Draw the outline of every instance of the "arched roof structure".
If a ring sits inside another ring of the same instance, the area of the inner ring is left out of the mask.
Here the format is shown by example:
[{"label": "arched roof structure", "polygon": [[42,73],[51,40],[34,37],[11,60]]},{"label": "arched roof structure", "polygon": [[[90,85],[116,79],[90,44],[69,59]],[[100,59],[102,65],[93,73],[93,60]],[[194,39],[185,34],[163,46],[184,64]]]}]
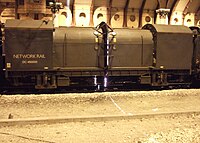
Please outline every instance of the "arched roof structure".
[{"label": "arched roof structure", "polygon": [[[55,1],[60,2],[66,7],[68,7],[72,16],[71,20],[72,25],[77,26],[93,26],[102,20],[103,20],[109,24],[114,27],[141,27],[148,23],[156,23],[161,24],[163,23],[177,25],[200,26],[200,0],[57,0]],[[32,1],[34,2],[35,0],[0,0],[0,12],[2,17],[8,15],[9,11],[15,11],[15,15],[14,18],[20,18],[19,13],[27,13],[27,11],[34,14],[34,10],[35,12],[42,15],[38,17],[43,17],[42,14],[45,15],[47,11],[49,16],[49,10],[44,10],[47,3],[54,0],[38,0],[36,1],[41,3],[39,8],[35,7],[32,8],[31,12],[29,7],[28,9],[26,3],[25,6],[26,10],[18,9],[17,3],[22,1],[24,3]],[[164,20],[163,18],[163,11],[166,12],[165,9],[166,9],[168,14],[167,19],[164,14]],[[11,6],[14,10],[5,9]],[[161,9],[159,14],[155,11],[158,10]],[[83,13],[85,13],[85,17],[82,17]],[[41,9],[40,11],[37,10]],[[101,15],[101,17],[98,16]]]}]

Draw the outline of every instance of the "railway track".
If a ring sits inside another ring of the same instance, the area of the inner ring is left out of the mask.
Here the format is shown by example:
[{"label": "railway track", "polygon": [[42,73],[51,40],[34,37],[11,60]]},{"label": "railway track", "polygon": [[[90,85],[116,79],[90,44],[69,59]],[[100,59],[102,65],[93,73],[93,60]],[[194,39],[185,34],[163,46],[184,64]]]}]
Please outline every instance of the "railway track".
[{"label": "railway track", "polygon": [[50,89],[44,89],[40,90],[29,87],[7,87],[0,89],[0,94],[9,95],[22,94],[49,94],[66,93],[92,93],[105,92],[130,91],[152,91],[156,90],[158,91],[163,90],[180,89],[189,89],[198,88],[196,87],[195,87],[187,85],[177,85],[165,87],[160,86],[156,87],[146,86],[141,86],[137,85],[135,86],[129,86],[125,87],[121,86],[120,87],[116,86],[117,87],[111,87],[103,89],[97,89],[93,87],[83,88],[85,87],[70,87],[66,88]]},{"label": "railway track", "polygon": [[46,124],[68,123],[71,122],[88,122],[86,121],[95,122],[111,121],[118,120],[139,120],[141,121],[147,119],[156,118],[166,118],[173,119],[177,117],[184,116],[185,116],[188,118],[192,118],[200,115],[200,111],[198,110],[199,111],[192,110],[194,111],[184,111],[166,112],[161,112],[153,113],[153,112],[138,114],[133,114],[115,115],[108,115],[90,116],[71,116],[55,117],[50,117],[28,118],[10,119],[6,119],[0,120],[0,126],[6,126],[25,125]]}]

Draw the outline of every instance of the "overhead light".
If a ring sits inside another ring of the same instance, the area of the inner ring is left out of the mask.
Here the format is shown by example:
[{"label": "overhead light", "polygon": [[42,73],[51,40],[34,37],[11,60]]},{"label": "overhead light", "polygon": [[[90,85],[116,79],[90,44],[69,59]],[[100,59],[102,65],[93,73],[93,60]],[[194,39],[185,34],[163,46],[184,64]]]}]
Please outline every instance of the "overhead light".
[{"label": "overhead light", "polygon": [[116,36],[117,34],[117,33],[113,31],[114,32],[111,32],[112,37],[113,36]]},{"label": "overhead light", "polygon": [[99,36],[99,32],[95,31],[94,32],[93,34],[96,36]]}]

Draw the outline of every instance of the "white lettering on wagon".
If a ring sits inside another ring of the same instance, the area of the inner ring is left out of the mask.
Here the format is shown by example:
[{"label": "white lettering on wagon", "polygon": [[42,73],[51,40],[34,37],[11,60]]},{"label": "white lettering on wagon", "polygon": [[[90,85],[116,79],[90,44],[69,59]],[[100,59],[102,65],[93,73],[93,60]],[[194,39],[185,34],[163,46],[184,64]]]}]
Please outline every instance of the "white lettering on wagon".
[{"label": "white lettering on wagon", "polygon": [[13,59],[22,59],[21,63],[24,64],[38,64],[38,60],[36,59],[46,59],[45,55],[43,54],[13,54]]},{"label": "white lettering on wagon", "polygon": [[22,60],[22,64],[37,64],[39,62],[35,60],[32,61],[28,60]]},{"label": "white lettering on wagon", "polygon": [[13,54],[13,59],[45,59],[46,58],[44,54]]}]

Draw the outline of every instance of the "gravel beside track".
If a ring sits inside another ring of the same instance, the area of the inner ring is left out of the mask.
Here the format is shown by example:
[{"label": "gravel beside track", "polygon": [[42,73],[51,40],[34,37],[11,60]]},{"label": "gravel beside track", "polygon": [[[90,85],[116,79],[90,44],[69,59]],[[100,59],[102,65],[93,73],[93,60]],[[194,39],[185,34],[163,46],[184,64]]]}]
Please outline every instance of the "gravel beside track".
[{"label": "gravel beside track", "polygon": [[[120,116],[125,115],[125,116],[137,114],[148,113],[177,112],[200,111],[200,89],[180,89],[178,90],[150,91],[115,92],[95,93],[87,93],[47,95],[0,95],[0,120],[5,120],[9,118],[13,118],[13,120],[31,118],[58,117],[97,116],[106,116],[111,115]],[[70,142],[74,143],[83,142],[125,142],[148,143],[163,143],[167,142],[171,143],[175,143],[179,142],[184,143],[200,143],[200,114],[185,114],[181,116],[168,116],[149,118],[126,119],[103,121],[85,121],[50,124],[30,125],[2,126],[0,128],[0,142],[6,143],[13,142],[24,142],[33,143],[40,142],[57,143]]]}]

